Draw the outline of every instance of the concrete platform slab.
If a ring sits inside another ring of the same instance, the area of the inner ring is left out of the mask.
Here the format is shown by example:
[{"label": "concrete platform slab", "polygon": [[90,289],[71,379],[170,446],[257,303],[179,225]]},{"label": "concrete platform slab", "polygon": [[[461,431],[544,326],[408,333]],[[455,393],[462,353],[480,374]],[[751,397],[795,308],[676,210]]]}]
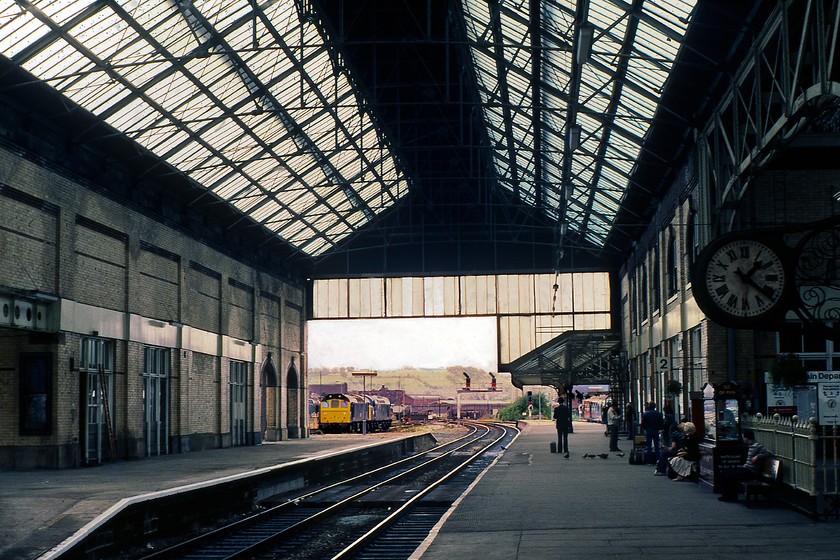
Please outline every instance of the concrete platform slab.
[{"label": "concrete platform slab", "polygon": [[[175,489],[290,463],[349,451],[365,446],[417,434],[391,431],[387,433],[315,435],[307,439],[296,439],[253,446],[199,451],[138,460],[124,461],[76,469],[54,470],[43,469],[24,471],[0,470],[0,560],[32,560],[40,557],[72,536],[126,498]],[[445,440],[448,428],[439,427],[432,429]]]},{"label": "concrete platform slab", "polygon": [[[746,507],[743,503],[721,503],[711,491],[692,482],[675,482],[665,477],[653,477],[653,466],[629,465],[628,457],[609,452],[607,459],[582,457],[586,454],[607,453],[608,442],[602,425],[576,422],[570,441],[570,459],[549,452],[549,444],[557,435],[550,422],[529,423],[517,439],[441,523],[433,541],[417,551],[414,557],[426,560],[450,560],[454,558],[522,560],[534,558],[665,559],[719,558],[756,559],[840,559],[840,533],[837,522],[816,522],[783,506]],[[620,441],[619,446],[628,452],[632,442]]]}]

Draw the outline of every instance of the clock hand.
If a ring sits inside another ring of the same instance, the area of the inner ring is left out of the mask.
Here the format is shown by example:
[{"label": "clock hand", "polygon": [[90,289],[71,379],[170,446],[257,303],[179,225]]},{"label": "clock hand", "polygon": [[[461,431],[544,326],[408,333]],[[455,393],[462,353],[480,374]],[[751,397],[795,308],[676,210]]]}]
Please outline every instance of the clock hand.
[{"label": "clock hand", "polygon": [[742,281],[744,283],[754,288],[763,295],[770,300],[774,298],[776,291],[772,288],[766,285],[760,286],[752,279],[751,274],[754,273],[754,270],[748,273],[741,272],[740,269],[736,269],[735,271]]},{"label": "clock hand", "polygon": [[744,274],[745,276],[750,277],[758,270],[765,268],[771,265],[773,263],[763,263],[760,259],[756,258],[756,259],[753,263],[751,268],[745,273],[740,273],[740,270],[736,271],[740,274]]}]

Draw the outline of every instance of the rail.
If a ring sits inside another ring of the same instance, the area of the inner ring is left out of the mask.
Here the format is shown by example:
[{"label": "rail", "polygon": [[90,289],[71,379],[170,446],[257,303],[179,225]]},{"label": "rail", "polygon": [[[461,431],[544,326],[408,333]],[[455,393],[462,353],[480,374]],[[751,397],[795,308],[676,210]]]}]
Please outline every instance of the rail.
[{"label": "rail", "polygon": [[840,518],[840,465],[837,460],[840,431],[836,425],[820,426],[814,418],[802,419],[797,416],[783,417],[778,414],[768,417],[760,413],[753,415],[745,414],[742,418],[742,427],[754,430],[759,441],[782,460],[782,481],[790,490],[786,499],[794,506],[817,518]]}]

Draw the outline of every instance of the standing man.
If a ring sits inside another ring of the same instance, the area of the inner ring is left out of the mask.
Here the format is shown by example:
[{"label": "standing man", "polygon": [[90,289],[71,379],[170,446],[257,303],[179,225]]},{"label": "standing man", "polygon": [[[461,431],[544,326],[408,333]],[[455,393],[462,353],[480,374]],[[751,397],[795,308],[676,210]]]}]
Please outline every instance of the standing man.
[{"label": "standing man", "polygon": [[572,422],[571,419],[571,410],[565,403],[562,396],[554,410],[553,415],[556,424],[556,428],[558,436],[558,452],[561,453],[565,452],[565,457],[569,458],[568,437]]},{"label": "standing man", "polygon": [[646,464],[656,464],[659,457],[659,433],[663,426],[664,420],[662,413],[656,410],[656,404],[651,401],[645,405],[645,411],[642,416],[641,421],[641,427],[644,432],[646,443],[645,460]]},{"label": "standing man", "polygon": [[628,401],[625,408],[625,418],[626,426],[628,434],[627,439],[632,441],[634,438],[634,432],[635,410],[632,403]]},{"label": "standing man", "polygon": [[612,401],[607,413],[607,427],[609,434],[610,442],[610,446],[609,450],[618,452],[622,451],[617,446],[619,426],[619,423],[621,419],[621,415],[618,410],[615,403]]}]

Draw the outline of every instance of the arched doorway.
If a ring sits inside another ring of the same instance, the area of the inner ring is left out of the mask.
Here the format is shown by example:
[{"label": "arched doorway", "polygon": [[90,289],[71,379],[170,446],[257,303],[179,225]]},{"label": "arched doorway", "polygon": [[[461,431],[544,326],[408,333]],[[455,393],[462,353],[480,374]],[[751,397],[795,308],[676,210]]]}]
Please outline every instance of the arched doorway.
[{"label": "arched doorway", "polygon": [[262,365],[260,381],[261,387],[261,434],[264,441],[279,441],[280,437],[279,414],[278,415],[279,405],[280,390],[276,368],[273,361],[272,354],[269,352]]},{"label": "arched doorway", "polygon": [[287,391],[287,420],[288,436],[291,438],[298,438],[302,437],[300,421],[300,402],[299,379],[297,369],[294,362],[294,358],[292,358],[290,365],[287,371],[287,379],[286,383]]}]

